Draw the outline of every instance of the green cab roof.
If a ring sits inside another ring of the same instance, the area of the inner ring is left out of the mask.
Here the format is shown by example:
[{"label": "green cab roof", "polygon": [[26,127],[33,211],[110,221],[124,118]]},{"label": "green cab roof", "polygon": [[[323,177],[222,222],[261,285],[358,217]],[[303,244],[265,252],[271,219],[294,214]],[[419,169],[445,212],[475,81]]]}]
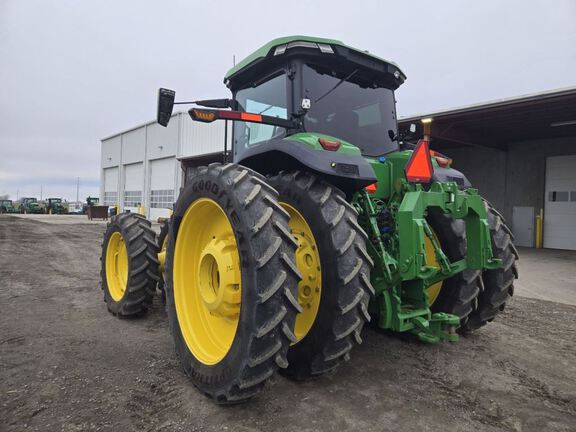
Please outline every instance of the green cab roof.
[{"label": "green cab roof", "polygon": [[297,41],[312,42],[321,44],[336,45],[358,52],[370,57],[374,60],[387,64],[395,66],[399,71],[400,69],[396,63],[387,60],[374,55],[368,52],[351,47],[338,40],[311,36],[297,35],[289,36],[277,38],[264,45],[242,60],[227,72],[224,78],[225,82],[233,76],[253,63],[268,56],[271,50],[276,47],[282,45]]}]

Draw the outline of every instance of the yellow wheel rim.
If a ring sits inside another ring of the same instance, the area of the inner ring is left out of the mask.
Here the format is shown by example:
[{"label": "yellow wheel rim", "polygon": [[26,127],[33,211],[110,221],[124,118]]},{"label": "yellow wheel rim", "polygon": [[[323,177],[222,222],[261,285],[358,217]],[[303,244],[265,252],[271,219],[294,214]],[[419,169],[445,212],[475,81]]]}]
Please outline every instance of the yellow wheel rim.
[{"label": "yellow wheel rim", "polygon": [[126,288],[128,277],[128,256],[126,247],[123,236],[118,232],[114,232],[109,239],[106,251],[106,279],[109,292],[114,301],[119,301],[123,298]]},{"label": "yellow wheel rim", "polygon": [[315,320],[319,309],[321,294],[321,270],[319,253],[315,239],[309,226],[303,216],[295,208],[288,204],[281,202],[282,206],[290,215],[289,227],[298,244],[298,248],[296,252],[296,261],[297,267],[302,275],[302,279],[298,285],[298,301],[303,311],[297,315],[295,325],[294,333],[298,341],[304,338],[313,326]]},{"label": "yellow wheel rim", "polygon": [[[436,268],[440,268],[441,267],[435,255],[434,247],[432,241],[425,235],[425,244],[426,262],[428,266],[432,266]],[[438,297],[441,291],[443,284],[443,280],[432,285],[427,288],[428,301],[430,306],[434,304]],[[440,244],[439,240],[435,232],[431,228],[433,236],[436,242]]]},{"label": "yellow wheel rim", "polygon": [[197,360],[207,365],[214,365],[221,361],[229,351],[235,338],[239,320],[241,301],[241,276],[239,255],[233,229],[225,212],[214,200],[202,198],[193,202],[186,212],[180,224],[175,246],[173,269],[173,285],[175,305],[179,326],[183,337],[189,349]]}]

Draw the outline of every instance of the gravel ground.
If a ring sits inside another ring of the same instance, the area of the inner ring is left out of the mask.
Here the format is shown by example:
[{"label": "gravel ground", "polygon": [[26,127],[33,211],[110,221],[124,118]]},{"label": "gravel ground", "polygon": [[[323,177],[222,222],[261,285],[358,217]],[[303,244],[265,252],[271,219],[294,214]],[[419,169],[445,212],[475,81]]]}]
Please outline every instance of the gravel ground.
[{"label": "gravel ground", "polygon": [[301,384],[278,376],[265,392],[247,404],[228,407],[217,406],[197,392],[182,372],[174,353],[163,307],[158,298],[146,319],[118,320],[107,312],[99,285],[99,253],[104,224],[57,224],[0,215],[0,431],[191,431],[216,430],[253,431],[380,430],[413,431],[444,430],[455,431],[576,431],[576,306],[515,296],[508,309],[493,323],[456,344],[424,345],[408,338],[395,336],[371,328],[366,331],[363,345],[354,351],[350,362],[333,375]]}]

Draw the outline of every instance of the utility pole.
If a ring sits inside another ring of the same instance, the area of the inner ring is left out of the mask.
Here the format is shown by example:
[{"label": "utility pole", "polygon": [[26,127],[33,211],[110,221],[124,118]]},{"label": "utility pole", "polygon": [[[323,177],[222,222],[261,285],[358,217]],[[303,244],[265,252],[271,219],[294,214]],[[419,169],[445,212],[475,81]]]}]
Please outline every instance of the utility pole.
[{"label": "utility pole", "polygon": [[76,206],[79,200],[79,179],[81,178],[77,177],[77,183],[76,198],[76,202],[75,204]]},{"label": "utility pole", "polygon": [[42,202],[43,196],[43,185],[41,185],[41,194],[40,199]]}]

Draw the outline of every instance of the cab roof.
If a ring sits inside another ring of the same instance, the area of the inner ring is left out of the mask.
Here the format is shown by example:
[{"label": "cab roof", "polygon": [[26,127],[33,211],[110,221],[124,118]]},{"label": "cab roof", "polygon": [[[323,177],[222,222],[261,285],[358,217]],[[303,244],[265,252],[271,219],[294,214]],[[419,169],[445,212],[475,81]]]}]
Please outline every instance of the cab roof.
[{"label": "cab roof", "polygon": [[406,77],[397,64],[374,55],[367,51],[363,51],[349,46],[338,40],[311,36],[297,35],[293,35],[274,39],[261,47],[245,58],[228,71],[224,77],[224,81],[227,86],[231,87],[231,81],[239,80],[244,74],[257,66],[262,64],[265,60],[273,59],[278,55],[284,54],[288,50],[293,47],[302,48],[311,48],[317,50],[317,55],[331,54],[352,59],[368,67],[379,70],[383,73],[388,73],[393,75],[395,79],[395,89],[403,83]]}]

